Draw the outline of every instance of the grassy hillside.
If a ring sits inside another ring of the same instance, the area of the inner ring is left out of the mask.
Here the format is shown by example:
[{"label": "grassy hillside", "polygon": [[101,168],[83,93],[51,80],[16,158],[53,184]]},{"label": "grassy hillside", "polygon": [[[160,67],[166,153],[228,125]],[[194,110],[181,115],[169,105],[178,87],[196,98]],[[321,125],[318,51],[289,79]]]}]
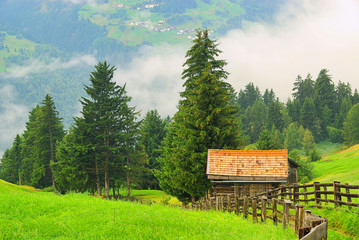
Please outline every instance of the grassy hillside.
[{"label": "grassy hillside", "polygon": [[313,181],[330,182],[336,180],[343,182],[341,183],[359,184],[359,144],[348,149],[334,153],[330,154],[325,157],[320,161],[314,163],[313,173],[314,177]]},{"label": "grassy hillside", "polygon": [[49,239],[53,238],[66,239],[297,239],[292,229],[283,230],[281,226],[275,226],[271,224],[254,224],[250,221],[229,213],[191,211],[168,207],[157,204],[145,205],[120,201],[109,201],[81,194],[70,194],[62,196],[44,192],[37,192],[29,188],[19,187],[0,180],[0,239]]}]

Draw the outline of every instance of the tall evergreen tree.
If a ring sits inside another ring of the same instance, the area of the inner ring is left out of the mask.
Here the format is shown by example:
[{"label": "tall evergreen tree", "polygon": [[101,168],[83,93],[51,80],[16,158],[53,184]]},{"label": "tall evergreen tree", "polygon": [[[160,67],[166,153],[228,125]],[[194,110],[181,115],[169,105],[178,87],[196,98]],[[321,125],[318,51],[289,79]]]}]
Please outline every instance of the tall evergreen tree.
[{"label": "tall evergreen tree", "polygon": [[265,129],[264,129],[259,136],[258,141],[257,139],[256,145],[259,151],[260,150],[271,150],[275,149],[275,143],[273,137],[273,136],[269,130]]},{"label": "tall evergreen tree", "polygon": [[267,128],[270,129],[271,129],[274,124],[275,128],[281,131],[282,131],[285,126],[285,123],[283,115],[283,107],[277,98],[277,100],[276,101],[271,103],[268,110],[267,115]]},{"label": "tall evergreen tree", "polygon": [[40,106],[38,105],[30,111],[29,118],[28,122],[26,124],[26,128],[23,134],[23,138],[24,138],[22,146],[22,154],[23,158],[22,163],[20,170],[22,178],[22,184],[29,185],[33,185],[32,179],[32,175],[34,162],[37,158],[36,151],[34,151],[35,142],[38,136],[37,135],[37,129],[39,124],[38,120],[38,116],[40,111]]},{"label": "tall evergreen tree", "polygon": [[262,100],[256,100],[255,103],[247,108],[243,117],[243,127],[248,135],[249,135],[251,143],[256,142],[261,132],[265,129],[266,125],[266,120],[268,109],[268,107],[264,104]]},{"label": "tall evergreen tree", "polygon": [[276,98],[276,97],[274,92],[272,88],[271,90],[266,89],[263,95],[263,102],[268,106],[277,99]]},{"label": "tall evergreen tree", "polygon": [[316,78],[315,84],[314,103],[316,107],[316,111],[317,115],[320,120],[321,133],[322,139],[326,138],[328,134],[327,133],[327,127],[334,125],[334,115],[336,98],[335,93],[334,84],[329,74],[327,69],[322,69],[319,74],[317,80]]},{"label": "tall evergreen tree", "polygon": [[262,98],[261,95],[259,88],[252,83],[248,83],[245,87],[245,89],[240,91],[238,94],[238,102],[243,111],[247,109],[247,107],[252,106],[256,100],[260,100]]},{"label": "tall evergreen tree", "polygon": [[300,121],[299,123],[305,128],[309,129],[314,136],[315,136],[316,140],[319,140],[320,136],[320,131],[319,122],[316,116],[315,109],[315,107],[313,99],[307,97],[304,102],[300,112]]},{"label": "tall evergreen tree", "polygon": [[85,91],[90,98],[82,98],[81,102],[83,106],[82,113],[82,118],[75,119],[76,124],[76,128],[82,129],[83,139],[83,144],[89,148],[87,159],[89,168],[95,169],[95,178],[97,193],[101,195],[101,187],[100,183],[101,171],[103,168],[104,186],[104,193],[106,198],[109,198],[110,184],[110,171],[113,176],[118,175],[122,176],[125,169],[125,159],[130,152],[124,152],[128,147],[133,146],[129,143],[133,140],[133,145],[137,141],[132,138],[138,123],[135,123],[138,114],[134,108],[128,106],[130,99],[126,94],[125,87],[118,86],[113,80],[115,67],[110,65],[105,62],[100,62],[95,66],[95,70],[91,72],[90,76],[91,86],[85,86]]},{"label": "tall evergreen tree", "polygon": [[154,176],[154,171],[159,169],[159,165],[157,159],[160,155],[159,150],[161,143],[165,137],[167,132],[166,128],[167,120],[161,118],[157,110],[152,110],[147,112],[143,120],[141,128],[141,133],[140,142],[143,147],[148,159],[146,166],[146,170],[143,181],[142,187],[144,188],[159,189],[158,179]]},{"label": "tall evergreen tree", "polygon": [[[239,128],[237,120],[235,116],[236,110],[230,103],[232,87],[223,80],[227,78],[227,72],[222,68],[226,65],[225,61],[216,59],[220,52],[217,48],[215,41],[209,39],[208,31],[197,31],[197,36],[191,49],[187,52],[185,66],[182,77],[185,81],[184,85],[185,89],[181,94],[182,98],[179,103],[178,112],[174,115],[173,133],[168,134],[173,138],[171,143],[167,142],[164,152],[169,154],[161,162],[161,166],[162,178],[160,175],[160,185],[162,189],[175,195],[183,201],[189,201],[189,195],[192,201],[206,194],[206,190],[210,187],[210,183],[206,175],[206,167],[207,153],[208,149],[219,148],[230,148],[235,149],[238,145]],[[170,176],[170,179],[163,180],[166,176]],[[164,172],[173,170],[173,172]]]}]

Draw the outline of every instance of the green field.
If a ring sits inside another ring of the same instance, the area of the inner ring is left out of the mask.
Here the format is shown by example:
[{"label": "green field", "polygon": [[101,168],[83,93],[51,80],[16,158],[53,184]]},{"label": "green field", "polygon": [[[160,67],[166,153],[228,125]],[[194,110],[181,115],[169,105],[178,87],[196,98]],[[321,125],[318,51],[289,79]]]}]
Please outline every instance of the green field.
[{"label": "green field", "polygon": [[342,183],[359,184],[359,145],[355,145],[349,149],[333,153],[326,156],[320,161],[313,163],[314,166],[313,171],[314,179],[311,181],[327,182],[331,182],[335,180],[339,181]]},{"label": "green field", "polygon": [[207,212],[184,210],[177,207],[170,207],[159,204],[145,205],[123,201],[111,201],[89,196],[85,194],[68,194],[63,196],[52,193],[34,191],[30,188],[23,188],[0,180],[0,239],[50,239],[54,238],[61,239],[297,239],[292,229],[283,230],[282,226],[275,226],[271,224],[253,224],[250,220],[246,220],[234,214],[211,211]]}]

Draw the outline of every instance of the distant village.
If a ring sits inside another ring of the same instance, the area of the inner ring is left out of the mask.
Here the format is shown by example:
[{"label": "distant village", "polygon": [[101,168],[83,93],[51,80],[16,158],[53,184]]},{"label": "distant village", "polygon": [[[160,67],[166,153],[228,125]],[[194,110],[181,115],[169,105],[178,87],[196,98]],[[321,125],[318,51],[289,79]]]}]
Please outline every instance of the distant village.
[{"label": "distant village", "polygon": [[[166,19],[159,21],[156,23],[154,23],[150,21],[137,21],[139,22],[134,21],[127,24],[130,26],[141,26],[156,32],[162,32],[177,31],[176,35],[189,35],[186,37],[192,40],[196,38],[196,37],[191,34],[195,32],[195,29],[190,28],[186,29],[178,29],[174,26],[168,26],[164,27],[166,22]],[[113,6],[117,8],[120,8],[131,9],[131,7],[132,6],[126,5],[123,3],[114,3]],[[150,9],[156,7],[157,7],[161,4],[147,4],[143,7],[146,9]],[[139,7],[135,7],[137,8],[131,10],[135,10],[139,11],[143,9],[144,8]],[[210,31],[211,34],[214,31]]]}]

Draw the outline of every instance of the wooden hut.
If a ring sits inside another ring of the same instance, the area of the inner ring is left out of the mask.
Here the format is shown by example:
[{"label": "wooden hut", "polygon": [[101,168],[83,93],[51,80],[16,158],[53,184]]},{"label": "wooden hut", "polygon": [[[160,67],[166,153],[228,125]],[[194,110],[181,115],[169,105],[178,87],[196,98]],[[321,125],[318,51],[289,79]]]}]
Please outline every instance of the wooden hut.
[{"label": "wooden hut", "polygon": [[273,188],[277,187],[281,184],[290,184],[297,183],[297,170],[298,164],[288,158],[288,150],[222,150],[210,149],[208,150],[207,171],[208,178],[212,180],[213,191],[213,195],[232,194],[242,197],[245,195],[252,196],[266,191]]}]

